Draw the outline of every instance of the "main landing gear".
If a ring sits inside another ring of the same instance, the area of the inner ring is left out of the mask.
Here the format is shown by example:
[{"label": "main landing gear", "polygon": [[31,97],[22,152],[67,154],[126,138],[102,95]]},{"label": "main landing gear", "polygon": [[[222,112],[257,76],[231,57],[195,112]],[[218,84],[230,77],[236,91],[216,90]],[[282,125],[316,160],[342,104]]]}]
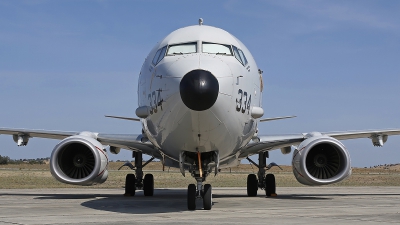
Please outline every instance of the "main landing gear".
[{"label": "main landing gear", "polygon": [[146,174],[143,178],[143,167],[144,167],[153,160],[154,160],[154,156],[144,164],[141,163],[143,163],[142,154],[141,152],[133,152],[133,158],[135,158],[135,166],[134,166],[129,162],[125,163],[124,165],[119,168],[120,169],[124,166],[128,166],[133,170],[135,170],[135,174],[127,174],[126,176],[125,187],[125,192],[124,196],[134,196],[136,190],[143,190],[144,196],[153,196],[154,192],[154,178],[152,174]]},{"label": "main landing gear", "polygon": [[273,197],[277,196],[276,193],[276,187],[275,176],[272,174],[265,174],[267,170],[269,170],[272,166],[276,166],[280,167],[274,163],[272,163],[267,166],[266,163],[266,158],[270,158],[269,157],[268,151],[266,152],[260,152],[259,155],[259,164],[256,163],[249,158],[247,158],[250,162],[258,168],[258,174],[257,172],[258,177],[254,174],[249,174],[247,178],[247,194],[249,197],[253,196],[257,196],[257,194],[258,188],[266,190],[265,191],[266,196]]}]

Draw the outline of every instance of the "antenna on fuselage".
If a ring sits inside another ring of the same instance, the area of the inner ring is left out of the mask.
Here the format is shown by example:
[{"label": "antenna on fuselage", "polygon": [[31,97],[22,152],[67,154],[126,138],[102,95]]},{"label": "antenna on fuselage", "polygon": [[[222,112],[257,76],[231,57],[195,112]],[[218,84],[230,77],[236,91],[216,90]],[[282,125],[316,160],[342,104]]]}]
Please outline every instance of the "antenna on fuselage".
[{"label": "antenna on fuselage", "polygon": [[201,18],[199,18],[199,26],[203,25],[203,19]]}]

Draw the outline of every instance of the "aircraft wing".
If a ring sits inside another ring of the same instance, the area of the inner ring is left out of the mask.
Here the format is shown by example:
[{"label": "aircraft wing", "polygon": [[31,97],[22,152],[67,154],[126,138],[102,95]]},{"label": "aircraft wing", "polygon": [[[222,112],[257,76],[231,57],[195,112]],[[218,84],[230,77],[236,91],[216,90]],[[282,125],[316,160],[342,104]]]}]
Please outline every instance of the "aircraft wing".
[{"label": "aircraft wing", "polygon": [[138,150],[144,153],[155,157],[156,158],[161,159],[162,157],[160,153],[156,147],[151,143],[149,141],[145,142],[141,142],[142,136],[143,135],[127,134],[103,134],[99,133],[97,137],[97,140],[104,145],[108,145],[125,149],[130,150]]},{"label": "aircraft wing", "polygon": [[[137,150],[141,151],[146,154],[154,156],[159,159],[161,156],[156,148],[149,142],[141,142],[142,135],[128,134],[111,134],[93,133],[101,144],[129,150]],[[22,136],[26,138],[39,138],[56,139],[61,140],[74,135],[79,135],[81,132],[66,131],[44,130],[22,129],[4,128],[0,128],[0,134],[12,135],[14,137],[14,141],[18,142],[17,141],[18,136]]]},{"label": "aircraft wing", "polygon": [[[257,153],[261,151],[268,151],[273,150],[280,149],[294,145],[298,145],[307,138],[307,133],[300,133],[302,134],[278,135],[259,136],[259,142],[254,142],[252,141],[242,149],[239,157],[241,158],[249,156]],[[361,138],[368,138],[372,139],[375,146],[381,146],[373,141],[378,136],[382,137],[383,144],[387,140],[388,136],[395,135],[400,135],[400,129],[385,129],[383,130],[373,130],[355,131],[333,132],[321,132],[321,134],[332,137],[339,140],[343,140]]]},{"label": "aircraft wing", "polygon": [[66,138],[70,136],[77,135],[80,133],[78,132],[58,131],[35,130],[29,129],[22,129],[4,128],[0,128],[0,134],[13,135],[27,135],[32,138],[34,137],[43,138],[54,139],[58,139],[60,140]]}]

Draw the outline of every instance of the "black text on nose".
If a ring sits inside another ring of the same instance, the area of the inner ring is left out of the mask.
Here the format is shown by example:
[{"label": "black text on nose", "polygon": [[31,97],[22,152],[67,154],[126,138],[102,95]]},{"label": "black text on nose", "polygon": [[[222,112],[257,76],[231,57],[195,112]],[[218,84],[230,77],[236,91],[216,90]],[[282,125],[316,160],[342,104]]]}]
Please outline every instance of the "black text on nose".
[{"label": "black text on nose", "polygon": [[196,111],[201,111],[206,110],[213,106],[217,99],[219,90],[219,84],[217,79],[209,71],[201,70],[193,70],[186,74],[182,79],[180,83],[180,92],[181,98],[185,105],[189,108]]}]

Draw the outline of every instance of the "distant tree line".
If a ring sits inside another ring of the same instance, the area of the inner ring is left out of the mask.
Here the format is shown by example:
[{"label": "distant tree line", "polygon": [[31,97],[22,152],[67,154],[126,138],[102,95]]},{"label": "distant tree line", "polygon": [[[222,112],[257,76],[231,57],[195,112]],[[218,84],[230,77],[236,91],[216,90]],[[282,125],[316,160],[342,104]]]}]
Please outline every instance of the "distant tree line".
[{"label": "distant tree line", "polygon": [[17,160],[11,159],[7,156],[1,156],[0,154],[0,165],[15,164],[21,164],[25,163],[34,164],[46,164],[46,160],[47,161],[50,159],[48,158],[27,159],[15,159]]},{"label": "distant tree line", "polygon": [[0,165],[4,165],[9,163],[10,159],[8,156],[1,156],[0,154]]}]

